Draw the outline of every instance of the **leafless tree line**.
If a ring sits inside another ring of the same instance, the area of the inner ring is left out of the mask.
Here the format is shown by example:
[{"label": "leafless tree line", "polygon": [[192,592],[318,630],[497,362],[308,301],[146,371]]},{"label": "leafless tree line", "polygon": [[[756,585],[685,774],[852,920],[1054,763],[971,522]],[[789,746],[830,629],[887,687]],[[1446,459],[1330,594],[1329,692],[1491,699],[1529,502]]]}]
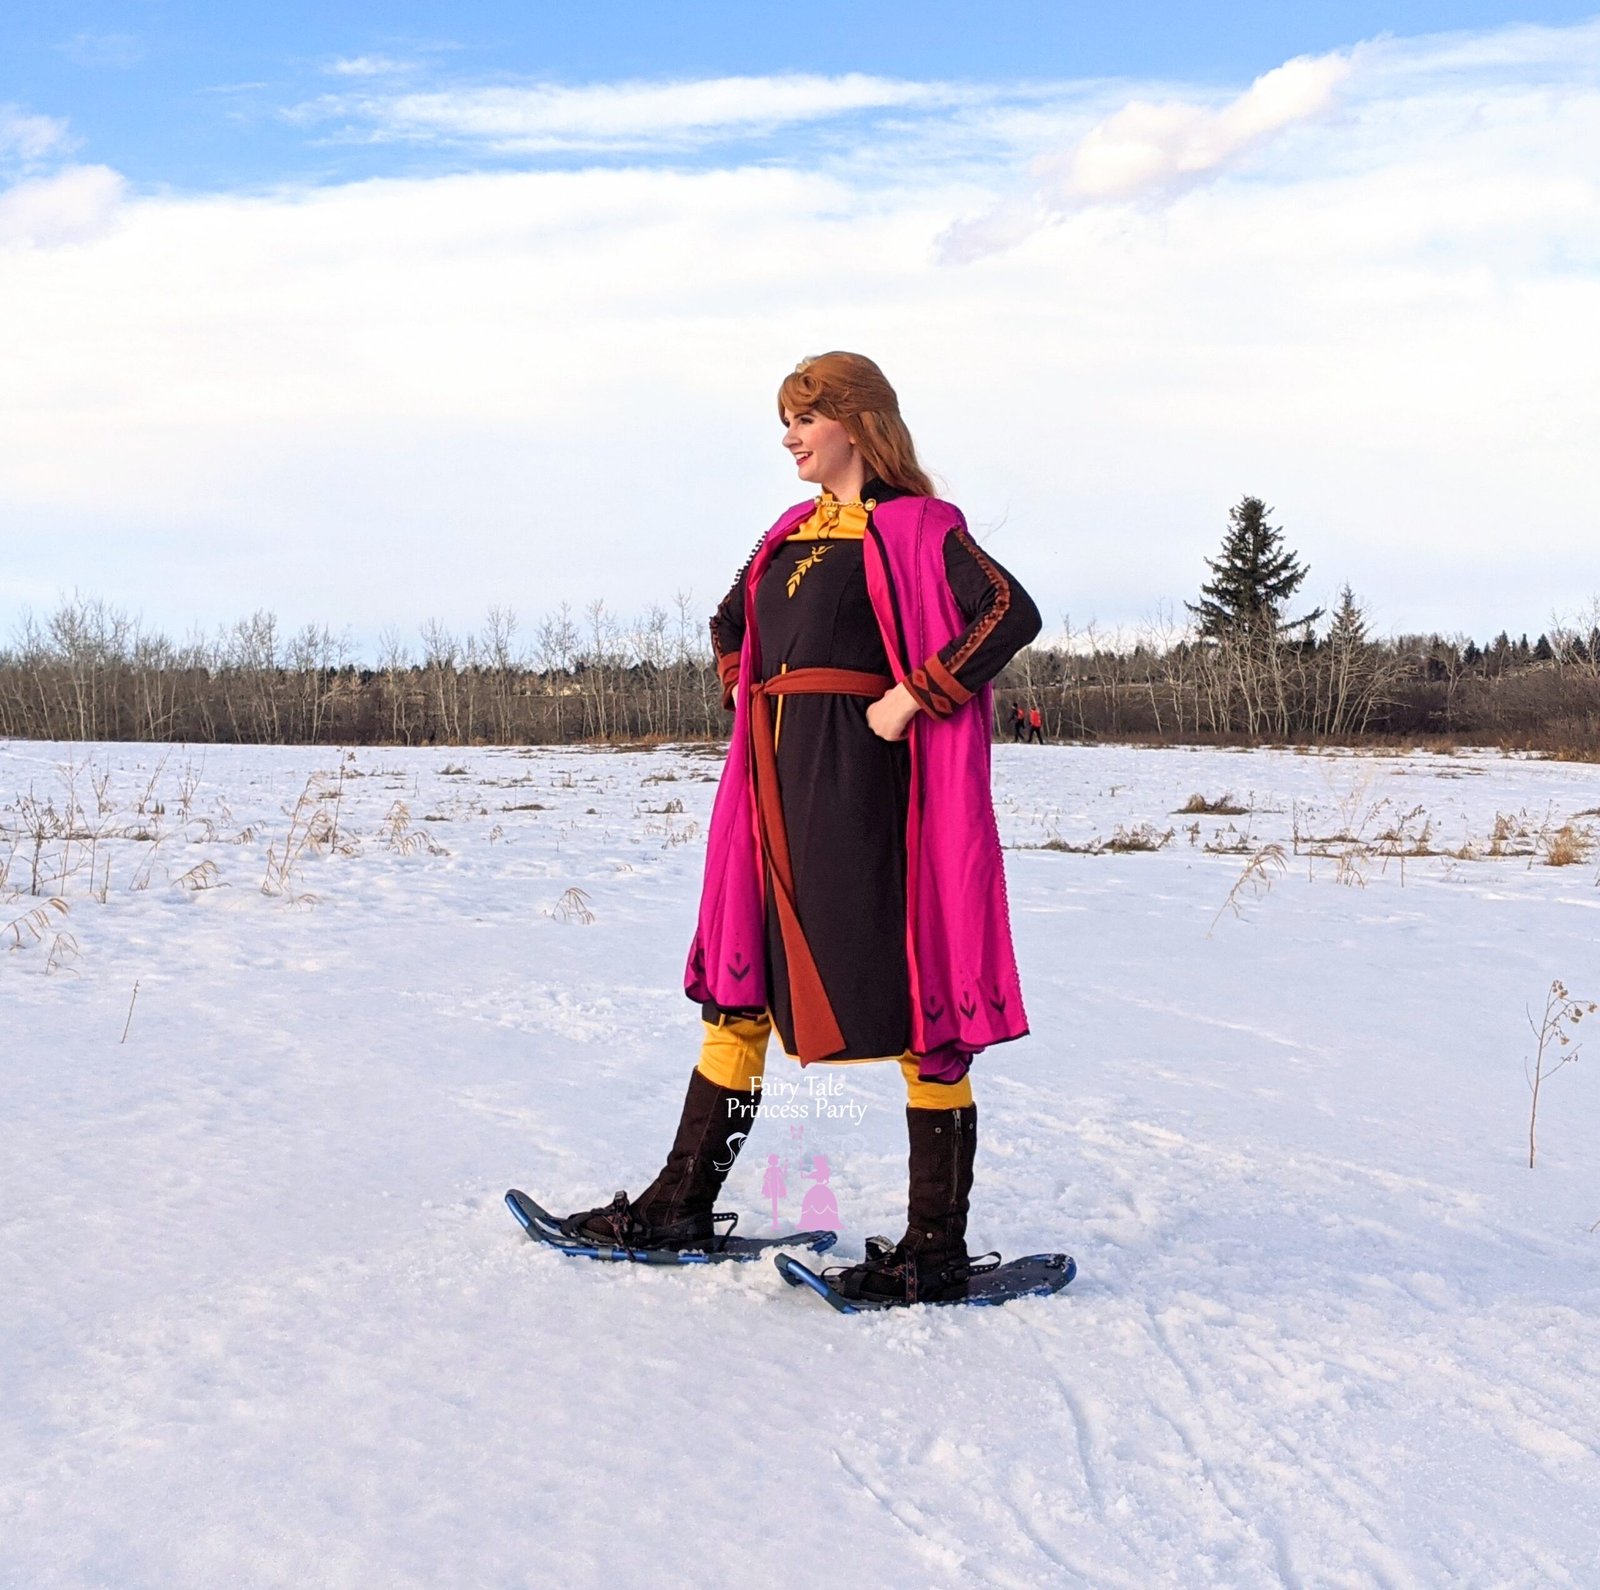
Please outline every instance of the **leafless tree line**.
[{"label": "leafless tree line", "polygon": [[[274,615],[259,612],[214,636],[175,643],[98,600],[75,599],[44,620],[26,619],[0,655],[0,737],[250,743],[516,744],[721,737],[728,728],[705,625],[688,597],[678,597],[671,612],[658,607],[627,621],[596,600],[580,613],[560,606],[525,633],[509,608],[491,608],[481,629],[461,635],[431,620],[413,645],[387,630],[372,661],[354,658],[348,641],[323,625],[283,634]],[[1554,626],[1535,646],[1503,636],[1485,649],[1462,637],[1406,636],[1373,641],[1349,614],[1320,640],[1249,635],[1207,642],[1170,619],[1114,643],[1091,628],[1021,652],[998,681],[1000,733],[1014,704],[1040,708],[1050,738],[1247,743],[1290,740],[1442,737],[1600,755],[1600,602],[1583,619]]]},{"label": "leafless tree line", "polygon": [[349,641],[322,625],[283,634],[273,614],[259,612],[213,637],[178,642],[151,632],[100,600],[74,599],[45,620],[25,619],[10,646],[0,648],[0,736],[76,740],[137,740],[218,743],[458,744],[715,737],[727,726],[704,623],[684,597],[671,613],[657,607],[626,623],[597,600],[579,614],[564,605],[544,617],[527,637],[509,608],[492,607],[481,630],[459,635],[435,620],[424,624],[414,648],[393,630],[382,634],[375,662],[354,659]]},{"label": "leafless tree line", "polygon": [[1025,706],[1039,706],[1052,738],[1240,743],[1440,737],[1600,755],[1600,605],[1599,600],[1579,620],[1554,624],[1534,645],[1502,635],[1484,649],[1465,636],[1407,635],[1374,641],[1349,608],[1325,637],[1283,637],[1255,630],[1206,642],[1171,621],[1149,627],[1130,644],[1110,645],[1091,628],[1018,655],[1002,681]]}]

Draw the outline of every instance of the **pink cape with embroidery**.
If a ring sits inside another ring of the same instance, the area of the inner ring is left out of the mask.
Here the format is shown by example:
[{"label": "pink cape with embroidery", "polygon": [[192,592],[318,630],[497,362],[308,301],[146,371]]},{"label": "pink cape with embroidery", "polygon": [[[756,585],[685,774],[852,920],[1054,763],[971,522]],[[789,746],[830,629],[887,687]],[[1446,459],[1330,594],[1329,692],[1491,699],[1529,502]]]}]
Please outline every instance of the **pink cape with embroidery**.
[{"label": "pink cape with embroidery", "polygon": [[[907,948],[911,982],[912,1050],[921,1056],[943,1048],[972,1052],[1026,1034],[1027,1025],[1012,945],[1002,857],[990,791],[992,689],[987,686],[942,722],[920,711],[910,725],[911,775],[907,832]],[[712,814],[698,924],[684,978],[689,997],[731,1008],[758,1008],[766,1005],[764,885],[750,760],[750,722],[745,691],[739,692],[729,750]],[[937,498],[901,497],[875,508],[863,551],[870,599],[896,676],[901,678],[967,628],[946,580],[943,551],[946,533],[965,524],[958,508]],[[746,624],[739,678],[763,678],[754,617],[754,590],[776,550],[815,507],[810,501],[788,510],[770,530],[749,567],[745,593]],[[826,933],[823,924],[801,926]]]}]

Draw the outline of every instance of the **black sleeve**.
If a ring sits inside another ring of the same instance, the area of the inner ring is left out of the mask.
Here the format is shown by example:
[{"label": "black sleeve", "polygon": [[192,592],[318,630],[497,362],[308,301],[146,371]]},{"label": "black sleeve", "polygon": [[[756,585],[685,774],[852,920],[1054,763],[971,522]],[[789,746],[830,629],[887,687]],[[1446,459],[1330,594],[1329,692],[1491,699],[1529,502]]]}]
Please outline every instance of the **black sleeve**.
[{"label": "black sleeve", "polygon": [[965,529],[957,527],[947,534],[943,548],[947,581],[968,626],[915,671],[905,682],[921,706],[934,717],[947,717],[997,675],[1017,652],[1034,640],[1042,628],[1039,612],[1025,590],[977,545]]},{"label": "black sleeve", "polygon": [[741,653],[745,630],[745,582],[760,543],[736,576],[730,589],[710,618],[710,634],[716,668],[723,688],[723,706],[731,710],[733,690],[738,681]]}]

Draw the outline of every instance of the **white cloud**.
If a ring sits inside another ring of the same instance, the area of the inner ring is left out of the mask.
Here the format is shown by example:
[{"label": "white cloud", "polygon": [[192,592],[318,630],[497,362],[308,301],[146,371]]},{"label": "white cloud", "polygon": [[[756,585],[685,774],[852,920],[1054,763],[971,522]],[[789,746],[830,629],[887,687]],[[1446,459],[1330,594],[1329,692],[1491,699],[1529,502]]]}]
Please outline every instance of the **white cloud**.
[{"label": "white cloud", "polygon": [[71,165],[49,176],[26,180],[0,192],[0,246],[21,244],[44,247],[83,243],[104,233],[113,220],[123,196],[124,182],[118,173],[102,165]]},{"label": "white cloud", "polygon": [[[1336,116],[1300,121],[1291,140],[1258,134],[1283,112],[1265,95],[1210,134],[1166,144],[1195,158],[1261,135],[1251,181],[1202,182],[1165,205],[1084,204],[960,270],[936,264],[929,240],[1027,175],[1025,167],[904,138],[891,163],[482,173],[253,196],[125,197],[111,226],[73,248],[0,247],[4,383],[0,383],[0,513],[16,588],[80,588],[128,605],[177,632],[267,605],[291,621],[349,622],[362,637],[433,614],[463,626],[500,600],[533,617],[557,601],[603,596],[624,613],[692,586],[705,607],[777,510],[800,494],[781,460],[772,405],[775,383],[801,353],[856,345],[884,361],[928,460],[1030,589],[1048,614],[1122,623],[1191,594],[1240,494],[1264,495],[1313,569],[1308,598],[1323,602],[1345,580],[1377,596],[1384,624],[1520,630],[1600,589],[1600,478],[1591,464],[1600,393],[1580,350],[1600,339],[1600,91],[1581,55],[1600,34],[1549,33],[1545,55],[1460,84],[1420,46],[1356,52]],[[642,120],[593,112],[584,136],[641,136]],[[1115,119],[1102,99],[1091,114],[1076,100],[1046,135]],[[1199,104],[1199,93],[1122,95]]]},{"label": "white cloud", "polygon": [[1042,223],[1094,204],[1171,197],[1228,168],[1277,133],[1327,113],[1335,105],[1337,89],[1351,73],[1351,57],[1338,53],[1317,57],[1298,57],[1258,78],[1234,100],[1216,107],[1191,100],[1131,100],[1084,131],[1071,148],[1034,159],[1031,192],[955,224],[940,241],[944,257],[958,263],[1017,243]]},{"label": "white cloud", "polygon": [[413,70],[415,63],[379,55],[363,55],[337,59],[326,67],[325,71],[331,75],[359,78],[366,78],[399,75]]},{"label": "white cloud", "polygon": [[1160,103],[1133,101],[1092,128],[1070,153],[1043,159],[1037,166],[1047,202],[1061,209],[1085,203],[1126,199],[1185,186],[1224,167],[1273,134],[1331,109],[1337,87],[1351,71],[1348,56],[1299,57],[1257,78],[1243,94],[1217,110],[1183,100]]},{"label": "white cloud", "polygon": [[792,74],[719,78],[669,83],[631,82],[574,87],[553,85],[473,87],[382,96],[326,96],[286,112],[301,123],[344,121],[350,128],[374,139],[465,142],[504,152],[646,148],[666,143],[688,146],[715,138],[826,120],[858,112],[942,103],[962,98],[963,92],[936,85],[851,74],[833,77]]},{"label": "white cloud", "polygon": [[25,113],[16,105],[0,104],[0,162],[32,165],[66,149],[69,143],[67,122],[62,119]]}]

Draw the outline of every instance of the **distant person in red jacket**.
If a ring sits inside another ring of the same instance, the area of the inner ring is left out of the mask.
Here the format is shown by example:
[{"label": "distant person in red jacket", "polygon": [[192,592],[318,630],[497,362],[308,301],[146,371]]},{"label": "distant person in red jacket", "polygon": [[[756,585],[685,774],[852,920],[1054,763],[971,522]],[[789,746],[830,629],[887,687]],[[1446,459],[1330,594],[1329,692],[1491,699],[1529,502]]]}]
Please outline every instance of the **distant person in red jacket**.
[{"label": "distant person in red jacket", "polygon": [[1020,703],[1014,703],[1012,713],[1013,738],[1015,743],[1020,743],[1024,741],[1027,729],[1027,720],[1025,712]]},{"label": "distant person in red jacket", "polygon": [[1042,728],[1042,712],[1036,705],[1028,712],[1028,743],[1044,743]]}]

